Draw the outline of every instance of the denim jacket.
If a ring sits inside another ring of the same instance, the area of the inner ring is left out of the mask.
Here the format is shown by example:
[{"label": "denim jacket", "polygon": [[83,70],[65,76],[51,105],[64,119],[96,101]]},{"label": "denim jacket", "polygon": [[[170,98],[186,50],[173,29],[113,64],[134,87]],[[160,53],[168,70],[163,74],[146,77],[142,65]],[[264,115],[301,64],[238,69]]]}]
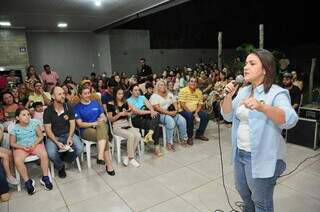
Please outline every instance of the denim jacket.
[{"label": "denim jacket", "polygon": [[[265,104],[280,108],[285,112],[285,123],[281,125],[275,123],[263,113],[255,110],[250,110],[248,119],[250,132],[251,153],[252,173],[252,178],[265,178],[272,177],[274,174],[276,163],[278,159],[284,159],[286,151],[286,146],[283,138],[281,134],[282,129],[289,129],[295,126],[298,120],[298,117],[290,102],[290,96],[288,91],[276,85],[272,85],[268,93],[265,93],[263,85],[259,85],[253,92],[253,97],[259,101],[263,100]],[[231,140],[232,138],[232,162],[234,161],[237,147],[237,132],[240,121],[236,116],[236,111],[242,101],[246,98],[250,96],[253,87],[249,85],[240,89],[237,95],[232,102],[232,112],[225,114],[221,108],[221,113],[225,120],[233,123]]]}]

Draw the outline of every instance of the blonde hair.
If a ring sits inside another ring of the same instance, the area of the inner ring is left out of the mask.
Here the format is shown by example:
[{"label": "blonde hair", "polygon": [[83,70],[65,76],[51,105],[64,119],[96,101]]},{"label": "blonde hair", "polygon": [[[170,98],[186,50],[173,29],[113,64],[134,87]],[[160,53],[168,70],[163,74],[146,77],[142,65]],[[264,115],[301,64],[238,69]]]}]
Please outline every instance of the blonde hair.
[{"label": "blonde hair", "polygon": [[159,95],[159,89],[160,83],[163,83],[165,87],[166,91],[166,97],[168,95],[169,91],[168,90],[166,81],[162,79],[160,79],[156,84],[154,89],[154,93]]}]

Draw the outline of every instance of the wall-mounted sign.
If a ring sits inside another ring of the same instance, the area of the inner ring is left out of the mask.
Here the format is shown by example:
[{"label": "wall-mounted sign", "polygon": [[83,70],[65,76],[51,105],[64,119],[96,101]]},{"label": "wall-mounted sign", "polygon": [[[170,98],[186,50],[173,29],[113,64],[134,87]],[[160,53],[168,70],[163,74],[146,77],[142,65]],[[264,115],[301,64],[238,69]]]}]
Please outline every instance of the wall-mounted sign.
[{"label": "wall-mounted sign", "polygon": [[26,47],[20,47],[20,52],[22,53],[26,53]]}]

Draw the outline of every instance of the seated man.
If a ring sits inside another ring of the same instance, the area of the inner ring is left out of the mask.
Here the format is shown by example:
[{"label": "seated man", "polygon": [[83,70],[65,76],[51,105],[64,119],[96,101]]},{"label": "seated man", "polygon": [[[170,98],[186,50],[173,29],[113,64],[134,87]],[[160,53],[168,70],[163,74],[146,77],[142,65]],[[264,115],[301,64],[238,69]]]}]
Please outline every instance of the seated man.
[{"label": "seated man", "polygon": [[180,114],[186,119],[187,123],[187,129],[188,139],[187,143],[190,145],[193,145],[193,136],[194,122],[194,118],[196,121],[200,121],[200,125],[199,128],[196,132],[196,137],[194,138],[206,141],[210,140],[206,137],[204,135],[205,130],[209,121],[207,112],[201,111],[203,103],[203,97],[202,92],[198,89],[197,88],[197,80],[195,77],[191,77],[188,82],[188,83],[187,87],[181,89],[179,93],[178,99],[181,107],[181,111]]},{"label": "seated man", "polygon": [[63,161],[72,162],[82,153],[83,149],[83,145],[78,136],[74,135],[75,127],[75,120],[73,108],[65,103],[65,97],[63,89],[60,87],[54,87],[52,93],[53,91],[53,95],[54,103],[49,106],[45,110],[43,120],[48,139],[47,139],[45,143],[46,149],[48,153],[49,158],[54,164],[55,168],[59,170],[58,174],[60,178],[66,177],[65,167]]},{"label": "seated man", "polygon": [[301,91],[298,87],[293,84],[293,77],[291,73],[285,73],[283,76],[283,81],[282,79],[283,85],[283,87],[287,89],[289,92],[291,100],[291,104],[295,111],[298,111],[300,105],[301,97]]},{"label": "seated man", "polygon": [[40,81],[36,81],[34,84],[34,93],[29,95],[28,101],[25,107],[28,108],[29,108],[33,106],[32,104],[36,102],[42,102],[43,105],[49,105],[51,102],[51,97],[50,93],[46,92],[44,92],[42,83]]}]

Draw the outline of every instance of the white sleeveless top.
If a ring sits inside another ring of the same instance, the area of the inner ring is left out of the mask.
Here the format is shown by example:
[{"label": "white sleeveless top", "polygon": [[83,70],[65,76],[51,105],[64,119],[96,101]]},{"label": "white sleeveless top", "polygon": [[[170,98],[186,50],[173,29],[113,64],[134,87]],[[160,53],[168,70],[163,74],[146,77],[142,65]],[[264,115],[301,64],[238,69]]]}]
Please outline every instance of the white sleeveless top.
[{"label": "white sleeveless top", "polygon": [[252,152],[251,151],[250,132],[248,120],[249,112],[250,110],[243,105],[239,106],[236,112],[236,115],[239,120],[240,120],[239,127],[237,131],[237,147],[242,150],[244,150],[248,152]]}]

